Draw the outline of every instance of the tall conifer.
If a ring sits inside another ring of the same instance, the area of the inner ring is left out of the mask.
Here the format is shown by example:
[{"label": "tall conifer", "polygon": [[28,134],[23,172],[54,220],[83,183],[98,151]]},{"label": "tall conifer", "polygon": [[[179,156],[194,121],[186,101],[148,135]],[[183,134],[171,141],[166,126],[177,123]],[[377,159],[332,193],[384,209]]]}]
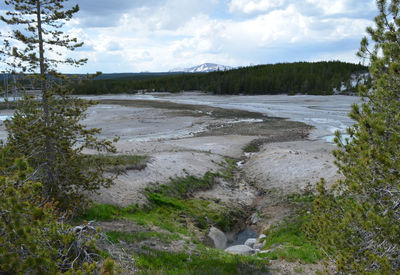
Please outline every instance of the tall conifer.
[{"label": "tall conifer", "polygon": [[327,253],[332,256],[339,271],[345,274],[398,274],[400,267],[400,16],[399,12],[400,0],[377,0],[379,14],[375,19],[375,27],[368,27],[367,31],[372,41],[372,47],[368,38],[363,38],[358,56],[369,60],[372,79],[372,87],[361,87],[360,92],[363,102],[361,106],[354,105],[350,115],[357,123],[347,130],[352,140],[342,141],[338,132],[336,140],[339,149],[335,151],[336,163],[344,178],[332,190],[326,190],[322,183],[319,187],[319,194],[314,202],[315,208],[309,232],[318,237]]},{"label": "tall conifer", "polygon": [[44,183],[44,195],[47,200],[54,199],[60,202],[64,206],[79,206],[85,191],[94,191],[103,186],[108,186],[112,183],[111,179],[103,177],[103,169],[101,165],[85,170],[86,157],[81,153],[84,148],[90,148],[107,151],[116,150],[109,141],[96,139],[95,135],[99,133],[100,129],[87,129],[79,123],[85,116],[85,110],[94,103],[69,96],[70,90],[65,84],[68,79],[56,71],[58,65],[63,64],[78,66],[85,64],[86,59],[77,60],[65,57],[65,50],[73,51],[83,44],[63,32],[63,27],[80,8],[76,5],[69,9],[65,7],[66,0],[4,0],[11,10],[0,16],[0,19],[12,27],[13,31],[7,35],[3,42],[3,47],[0,52],[13,72],[22,82],[28,78],[34,78],[41,91],[40,97],[36,98],[25,95],[11,120],[6,123],[6,127],[9,133],[7,142],[11,152],[17,155],[24,155],[35,170],[31,177]]}]

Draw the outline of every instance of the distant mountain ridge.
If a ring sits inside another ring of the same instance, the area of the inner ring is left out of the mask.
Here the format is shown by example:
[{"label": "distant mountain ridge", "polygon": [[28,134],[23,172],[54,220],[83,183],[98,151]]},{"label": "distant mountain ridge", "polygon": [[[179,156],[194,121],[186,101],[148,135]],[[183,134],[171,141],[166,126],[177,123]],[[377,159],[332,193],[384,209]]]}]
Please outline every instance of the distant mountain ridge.
[{"label": "distant mountain ridge", "polygon": [[196,73],[203,73],[219,71],[225,71],[233,69],[233,67],[212,63],[205,63],[203,64],[188,68],[175,68],[169,71],[170,72],[177,72]]}]

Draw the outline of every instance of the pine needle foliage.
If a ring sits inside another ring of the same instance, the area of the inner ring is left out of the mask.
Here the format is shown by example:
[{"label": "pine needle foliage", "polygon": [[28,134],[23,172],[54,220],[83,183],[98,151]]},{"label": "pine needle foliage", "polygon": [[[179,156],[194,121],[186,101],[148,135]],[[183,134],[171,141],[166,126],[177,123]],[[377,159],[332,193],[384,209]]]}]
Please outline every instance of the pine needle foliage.
[{"label": "pine needle foliage", "polygon": [[335,263],[339,272],[343,274],[400,274],[400,83],[400,0],[377,0],[379,14],[375,19],[375,27],[366,28],[373,43],[371,47],[369,38],[363,38],[358,56],[369,59],[372,87],[362,87],[359,91],[364,103],[360,106],[354,105],[349,116],[357,122],[354,126],[348,129],[351,139],[342,140],[337,132],[336,142],[339,147],[334,153],[339,170],[344,177],[331,189],[327,189],[323,180],[318,187],[319,194],[314,201],[313,219],[308,228],[309,233],[319,239],[324,250]]},{"label": "pine needle foliage", "polygon": [[15,156],[24,156],[34,170],[32,174],[32,179],[43,183],[43,195],[47,201],[56,200],[61,208],[81,208],[85,203],[83,193],[95,191],[102,187],[109,187],[112,183],[112,178],[104,178],[104,167],[100,163],[88,170],[84,164],[85,159],[81,152],[86,148],[107,152],[116,152],[110,141],[96,139],[100,129],[88,129],[79,122],[85,117],[85,112],[94,102],[80,99],[71,96],[72,91],[68,86],[68,78],[56,72],[57,67],[61,64],[79,66],[85,63],[86,59],[76,60],[65,56],[65,50],[72,51],[82,46],[81,42],[63,33],[62,28],[80,8],[76,5],[69,9],[65,7],[66,0],[6,0],[5,3],[11,8],[0,19],[12,27],[13,31],[5,36],[1,53],[5,62],[12,70],[13,75],[21,75],[16,78],[24,81],[30,79],[39,86],[41,93],[39,97],[32,97],[25,93],[23,98],[19,104],[12,119],[6,123],[6,128],[9,134],[7,144],[11,153]]},{"label": "pine needle foliage", "polygon": [[27,175],[31,174],[32,170],[24,159],[17,159],[12,161],[8,154],[8,150],[5,148],[0,151],[0,169],[12,169],[10,176],[0,176],[0,274],[100,274],[112,274],[115,268],[115,263],[109,259],[104,261],[95,245],[97,238],[97,232],[84,231],[79,232],[65,222],[65,218],[68,213],[62,213],[57,210],[56,202],[44,202],[41,193],[42,184],[27,179]]}]

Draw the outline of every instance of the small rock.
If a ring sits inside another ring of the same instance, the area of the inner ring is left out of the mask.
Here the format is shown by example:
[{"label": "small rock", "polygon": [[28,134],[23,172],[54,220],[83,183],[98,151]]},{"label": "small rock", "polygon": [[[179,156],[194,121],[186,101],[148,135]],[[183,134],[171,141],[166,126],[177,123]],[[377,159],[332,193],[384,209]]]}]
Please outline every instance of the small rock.
[{"label": "small rock", "polygon": [[260,234],[258,238],[258,240],[261,240],[266,238],[266,235],[264,234]]},{"label": "small rock", "polygon": [[244,162],[243,160],[236,163],[236,165],[240,168],[243,166]]},{"label": "small rock", "polygon": [[228,248],[224,250],[230,254],[245,255],[243,256],[254,254],[255,250],[250,247],[245,245],[237,245],[229,247]]},{"label": "small rock", "polygon": [[257,253],[268,253],[274,250],[272,249],[268,249],[270,250],[258,250]]},{"label": "small rock", "polygon": [[83,225],[81,226],[76,226],[73,228],[73,232],[76,233],[87,232],[89,231],[96,232],[96,228],[92,226],[88,225]]},{"label": "small rock", "polygon": [[220,249],[225,249],[227,245],[227,239],[225,235],[222,231],[215,227],[211,227],[209,233],[208,232],[208,237],[213,241],[215,248]]},{"label": "small rock", "polygon": [[243,244],[252,248],[253,248],[257,241],[257,239],[255,238],[250,238]]},{"label": "small rock", "polygon": [[260,220],[260,218],[257,212],[256,212],[252,214],[251,218],[251,222],[254,224],[258,223]]}]

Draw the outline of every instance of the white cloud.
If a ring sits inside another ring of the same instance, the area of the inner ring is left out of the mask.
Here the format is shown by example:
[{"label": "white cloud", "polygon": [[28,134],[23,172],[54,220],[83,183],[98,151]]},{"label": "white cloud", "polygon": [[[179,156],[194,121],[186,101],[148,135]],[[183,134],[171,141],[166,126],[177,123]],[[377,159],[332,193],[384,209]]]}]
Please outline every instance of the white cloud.
[{"label": "white cloud", "polygon": [[[323,57],[355,62],[356,58],[351,54],[356,51],[366,26],[371,25],[371,18],[359,17],[357,12],[365,12],[365,7],[356,0],[340,0],[336,1],[320,0],[269,0],[235,0],[227,1],[207,0],[199,1],[177,0],[150,0],[136,2],[135,7],[116,13],[115,25],[105,24],[100,27],[91,27],[82,23],[82,18],[77,18],[68,24],[73,29],[72,33],[85,41],[86,47],[75,54],[80,57],[89,56],[89,64],[81,71],[92,71],[101,70],[105,72],[132,71],[165,71],[175,67],[187,67],[205,62],[212,62],[235,66],[282,61],[319,60]],[[372,0],[366,0],[370,5]]]},{"label": "white cloud", "polygon": [[347,4],[350,1],[346,0],[334,0],[336,1],[328,0],[307,0],[305,1],[315,6],[323,11],[325,15],[338,14],[346,12],[348,7]]},{"label": "white cloud", "polygon": [[367,11],[375,10],[375,0],[365,0],[361,1],[357,0],[334,0],[336,1],[328,0],[306,0],[306,3],[309,3],[323,12],[323,15],[343,15],[341,16],[352,14],[361,14]]},{"label": "white cloud", "polygon": [[232,0],[229,4],[229,12],[233,13],[242,12],[240,13],[250,14],[256,12],[264,12],[268,11],[273,8],[281,7],[286,1],[284,0]]}]

